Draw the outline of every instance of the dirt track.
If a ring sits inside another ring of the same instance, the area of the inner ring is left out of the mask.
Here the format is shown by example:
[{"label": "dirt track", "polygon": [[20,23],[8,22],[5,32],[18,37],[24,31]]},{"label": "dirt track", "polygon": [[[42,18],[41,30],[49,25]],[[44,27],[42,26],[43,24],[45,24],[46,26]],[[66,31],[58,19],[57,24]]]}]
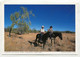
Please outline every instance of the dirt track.
[{"label": "dirt track", "polygon": [[[62,41],[57,37],[55,42],[56,42],[55,47],[54,47],[54,43],[53,44],[51,48],[50,39],[48,39],[47,44],[46,44],[45,49],[42,49],[42,45],[40,44],[38,46],[35,47],[33,43],[31,46],[30,42],[34,42],[35,38],[36,38],[36,35],[37,33],[29,33],[29,34],[18,35],[13,33],[13,32],[11,37],[8,37],[8,32],[5,32],[5,51],[75,51],[75,34],[74,33],[62,33],[63,40]],[[29,42],[29,41],[31,41]],[[53,42],[54,42],[54,41]]]}]

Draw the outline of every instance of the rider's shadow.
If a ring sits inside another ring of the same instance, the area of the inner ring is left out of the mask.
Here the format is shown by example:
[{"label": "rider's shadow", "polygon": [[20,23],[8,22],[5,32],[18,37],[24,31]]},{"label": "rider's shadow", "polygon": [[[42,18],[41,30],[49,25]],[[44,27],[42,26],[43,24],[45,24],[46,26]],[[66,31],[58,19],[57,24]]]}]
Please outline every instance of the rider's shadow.
[{"label": "rider's shadow", "polygon": [[30,45],[34,45],[34,47],[40,46],[38,44],[34,42],[28,41],[30,44]]}]

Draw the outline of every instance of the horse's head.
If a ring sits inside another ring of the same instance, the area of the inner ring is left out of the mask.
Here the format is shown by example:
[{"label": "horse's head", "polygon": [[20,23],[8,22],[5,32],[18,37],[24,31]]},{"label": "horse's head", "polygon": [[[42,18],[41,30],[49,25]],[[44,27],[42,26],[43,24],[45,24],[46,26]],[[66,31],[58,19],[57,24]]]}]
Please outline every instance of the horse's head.
[{"label": "horse's head", "polygon": [[60,32],[53,32],[53,35],[52,35],[54,38],[58,36],[62,41],[62,33]]}]

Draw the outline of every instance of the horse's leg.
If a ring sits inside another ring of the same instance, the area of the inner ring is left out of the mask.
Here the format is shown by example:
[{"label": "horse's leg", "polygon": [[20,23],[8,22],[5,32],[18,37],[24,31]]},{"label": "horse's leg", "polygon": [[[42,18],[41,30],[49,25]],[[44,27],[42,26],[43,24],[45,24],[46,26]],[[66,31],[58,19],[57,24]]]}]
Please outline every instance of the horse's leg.
[{"label": "horse's leg", "polygon": [[48,38],[46,41],[46,44],[48,44]]},{"label": "horse's leg", "polygon": [[38,47],[39,45],[39,39],[38,41]]},{"label": "horse's leg", "polygon": [[51,40],[51,47],[52,45],[52,38]]},{"label": "horse's leg", "polygon": [[43,49],[44,49],[46,42],[44,42],[43,45]]},{"label": "horse's leg", "polygon": [[54,39],[54,48],[55,46],[55,37]]}]

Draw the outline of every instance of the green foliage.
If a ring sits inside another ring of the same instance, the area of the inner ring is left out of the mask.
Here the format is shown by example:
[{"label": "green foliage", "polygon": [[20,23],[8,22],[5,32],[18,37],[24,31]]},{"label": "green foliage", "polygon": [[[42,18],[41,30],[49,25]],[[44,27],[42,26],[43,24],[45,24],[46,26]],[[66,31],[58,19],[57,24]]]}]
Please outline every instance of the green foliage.
[{"label": "green foliage", "polygon": [[[8,31],[10,32],[9,34],[9,36],[12,30],[12,32],[13,32],[17,30],[16,34],[17,33],[21,33],[19,34],[28,33],[30,28],[28,27],[31,25],[30,16],[29,18],[30,15],[35,16],[32,12],[33,11],[28,11],[27,8],[23,7],[19,7],[22,9],[18,12],[14,12],[14,13],[10,15],[10,20],[11,18],[12,23]],[[16,26],[17,24],[17,29],[14,30],[13,28],[15,24]],[[10,30],[10,31],[9,31],[9,30]]]},{"label": "green foliage", "polygon": [[29,25],[25,23],[27,22],[22,23],[21,21],[19,24],[18,22],[18,30],[19,34],[28,33],[29,31]]},{"label": "green foliage", "polygon": [[16,21],[18,20],[20,15],[19,12],[14,12],[16,13],[11,14],[10,18],[13,24],[14,23],[18,23]]},{"label": "green foliage", "polygon": [[73,33],[75,32],[68,31],[64,31],[64,33]]},{"label": "green foliage", "polygon": [[9,25],[6,29],[5,27],[5,32],[9,32],[10,27]]},{"label": "green foliage", "polygon": [[55,32],[59,32],[60,33],[62,31],[53,31]]},{"label": "green foliage", "polygon": [[28,13],[27,8],[21,7],[22,12],[21,10],[22,15],[21,13],[21,18],[24,19],[28,18],[29,20],[29,11]]},{"label": "green foliage", "polygon": [[36,15],[31,12],[33,11],[30,11],[30,13],[33,17],[34,16]]},{"label": "green foliage", "polygon": [[35,33],[38,31],[35,29],[31,30]]},{"label": "green foliage", "polygon": [[13,28],[12,33],[16,33],[17,34],[18,33],[17,28]]},{"label": "green foliage", "polygon": [[14,12],[16,13],[11,14],[10,18],[12,22],[11,26],[9,27],[13,28],[15,24],[17,24],[19,20],[19,16],[20,16],[19,12]]},{"label": "green foliage", "polygon": [[15,22],[15,18],[13,14],[11,14],[10,18],[13,24]]},{"label": "green foliage", "polygon": [[30,30],[29,26],[31,25],[30,17],[28,17],[32,14],[32,10],[30,13],[27,9],[28,8],[21,7],[21,12],[20,17],[21,15],[20,21],[18,23],[18,30],[20,34],[27,33],[29,33],[29,28]]},{"label": "green foliage", "polygon": [[55,31],[53,32],[58,32],[61,33],[59,32],[64,33],[74,33],[76,32],[68,31]]},{"label": "green foliage", "polygon": [[15,12],[15,18],[18,19],[20,15],[19,12]]},{"label": "green foliage", "polygon": [[29,31],[31,33],[40,33],[40,30],[36,30],[34,27],[34,29],[31,30],[30,28]]}]

